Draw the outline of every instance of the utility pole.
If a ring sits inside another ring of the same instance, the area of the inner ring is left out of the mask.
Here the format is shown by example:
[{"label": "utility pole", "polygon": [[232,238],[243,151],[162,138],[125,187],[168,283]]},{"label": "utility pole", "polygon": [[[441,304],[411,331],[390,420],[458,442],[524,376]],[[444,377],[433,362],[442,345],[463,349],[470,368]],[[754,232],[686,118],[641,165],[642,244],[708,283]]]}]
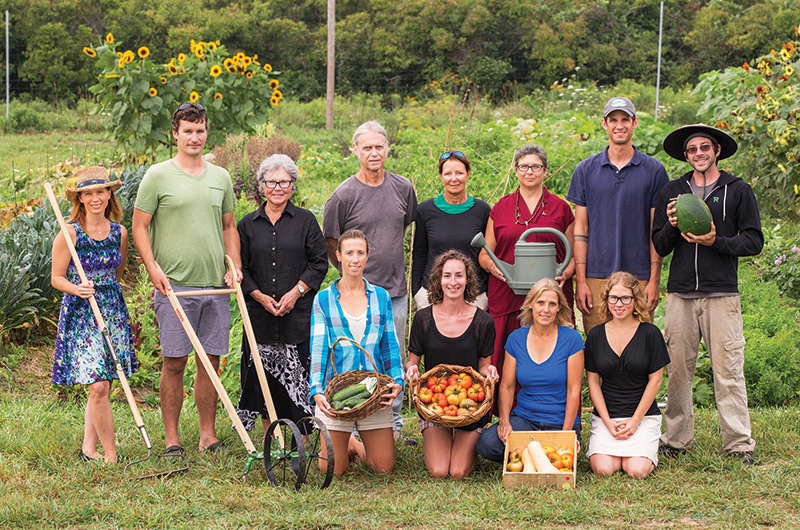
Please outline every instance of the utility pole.
[{"label": "utility pole", "polygon": [[335,77],[335,0],[327,0],[327,69],[326,92],[326,129],[333,129],[333,111],[334,99]]},{"label": "utility pole", "polygon": [[656,121],[658,120],[659,104],[660,78],[661,68],[662,42],[663,24],[664,3],[663,0],[660,4],[660,16],[659,29],[658,48],[657,71],[654,118]]}]

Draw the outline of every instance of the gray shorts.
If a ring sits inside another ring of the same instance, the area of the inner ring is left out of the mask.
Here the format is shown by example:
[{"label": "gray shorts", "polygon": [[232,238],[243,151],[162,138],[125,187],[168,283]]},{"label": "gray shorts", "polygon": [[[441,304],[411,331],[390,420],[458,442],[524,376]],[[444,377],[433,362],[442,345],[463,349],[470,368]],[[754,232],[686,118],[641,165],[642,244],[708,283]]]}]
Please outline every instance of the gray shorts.
[{"label": "gray shorts", "polygon": [[[193,297],[179,297],[178,299],[191,325],[208,355],[221,356],[228,354],[230,326],[230,295],[208,295]],[[168,298],[155,290],[154,306],[159,325],[160,341],[163,356],[174,358],[186,357],[194,348]],[[213,287],[200,288],[179,286],[172,283],[172,288],[175,293],[191,290],[216,289]]]}]

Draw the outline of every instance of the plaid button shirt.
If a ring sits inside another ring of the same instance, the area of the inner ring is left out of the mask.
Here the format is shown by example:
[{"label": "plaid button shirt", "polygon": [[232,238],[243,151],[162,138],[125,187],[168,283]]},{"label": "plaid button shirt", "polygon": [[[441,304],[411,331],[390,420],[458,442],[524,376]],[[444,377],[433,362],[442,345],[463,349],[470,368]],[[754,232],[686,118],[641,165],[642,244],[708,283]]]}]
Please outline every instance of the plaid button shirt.
[{"label": "plaid button shirt", "polygon": [[[340,337],[354,338],[339,301],[338,280],[331,285],[318,293],[314,300],[312,313],[310,345],[311,353],[310,380],[310,396],[312,404],[314,394],[323,393],[334,373],[330,358],[332,344]],[[367,299],[367,320],[364,336],[358,343],[372,356],[379,372],[388,375],[394,379],[396,383],[402,386],[404,374],[393,320],[391,299],[385,289],[371,284],[365,279]],[[362,351],[346,340],[337,344],[336,350],[333,354],[337,373],[353,370],[375,370]]]}]

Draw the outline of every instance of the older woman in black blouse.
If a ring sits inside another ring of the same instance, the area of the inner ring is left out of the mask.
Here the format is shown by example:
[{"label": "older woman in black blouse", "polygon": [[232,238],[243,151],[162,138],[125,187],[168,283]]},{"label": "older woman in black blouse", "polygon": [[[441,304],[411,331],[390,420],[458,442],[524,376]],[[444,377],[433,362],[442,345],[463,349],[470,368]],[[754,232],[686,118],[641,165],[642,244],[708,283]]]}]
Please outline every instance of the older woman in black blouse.
[{"label": "older woman in black blouse", "polygon": [[[258,209],[242,218],[238,225],[240,239],[243,278],[242,289],[247,296],[247,307],[253,326],[256,340],[278,417],[296,420],[313,414],[309,404],[309,352],[310,320],[314,295],[319,288],[328,268],[326,244],[319,225],[313,213],[294,204],[290,199],[296,191],[298,169],[292,158],[277,153],[264,160],[257,171],[257,188],[266,198]],[[247,429],[252,429],[257,417],[268,418],[247,339],[242,344],[241,377],[242,392],[237,412]]]}]

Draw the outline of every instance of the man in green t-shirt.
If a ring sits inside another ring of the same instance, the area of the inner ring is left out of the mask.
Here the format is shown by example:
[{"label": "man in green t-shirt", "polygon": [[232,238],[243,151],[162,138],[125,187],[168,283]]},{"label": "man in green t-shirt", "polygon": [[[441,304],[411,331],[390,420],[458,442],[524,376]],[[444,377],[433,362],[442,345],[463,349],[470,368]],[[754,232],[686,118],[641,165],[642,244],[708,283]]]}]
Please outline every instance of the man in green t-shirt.
[{"label": "man in green t-shirt", "polygon": [[[156,289],[154,304],[159,325],[163,364],[159,389],[167,455],[183,452],[177,430],[183,399],[183,379],[186,364],[192,345],[165,294],[170,287],[175,291],[218,288],[241,280],[239,240],[233,213],[235,200],[228,172],[204,160],[203,155],[208,129],[206,108],[197,103],[183,103],[175,112],[172,119],[173,133],[177,146],[177,154],[174,158],[151,166],[143,178],[138,191],[132,225],[134,243]],[[220,356],[227,354],[230,322],[229,298],[226,294],[181,298],[181,305],[215,368],[219,368]],[[217,393],[201,363],[197,363],[194,393],[200,424],[199,450],[216,450],[220,445],[215,433]],[[235,276],[226,270],[225,254],[232,257],[236,267]]]}]

